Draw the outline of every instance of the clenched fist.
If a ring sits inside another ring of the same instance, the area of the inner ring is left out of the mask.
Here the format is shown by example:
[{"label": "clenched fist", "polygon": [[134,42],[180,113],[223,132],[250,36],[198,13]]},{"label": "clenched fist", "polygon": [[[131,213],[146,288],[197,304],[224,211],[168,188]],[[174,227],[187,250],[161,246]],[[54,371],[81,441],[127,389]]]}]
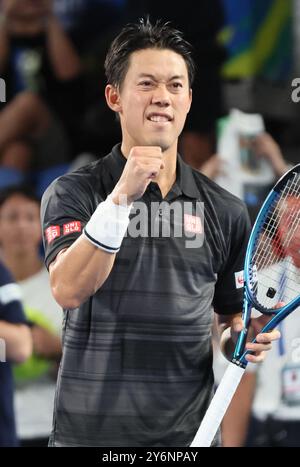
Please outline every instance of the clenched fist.
[{"label": "clenched fist", "polygon": [[156,178],[164,167],[163,156],[161,148],[157,146],[149,146],[145,147],[133,147],[130,152],[123,172],[119,180],[112,193],[112,199],[115,204],[124,204],[122,197],[129,204],[138,199],[143,195],[150,182]]}]

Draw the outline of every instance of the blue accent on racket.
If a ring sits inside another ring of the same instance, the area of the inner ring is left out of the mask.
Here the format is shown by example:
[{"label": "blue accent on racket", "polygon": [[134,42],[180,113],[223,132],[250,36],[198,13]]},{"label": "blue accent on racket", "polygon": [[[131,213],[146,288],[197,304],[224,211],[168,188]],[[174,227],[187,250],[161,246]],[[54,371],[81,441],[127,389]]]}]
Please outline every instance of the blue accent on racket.
[{"label": "blue accent on racket", "polygon": [[[244,293],[243,320],[244,328],[239,335],[232,362],[244,368],[247,364],[246,355],[251,352],[245,349],[249,327],[251,320],[251,312],[253,308],[266,315],[270,315],[270,321],[261,329],[261,333],[269,332],[291,313],[300,306],[300,163],[286,173],[277,183],[267,197],[258,215],[249,239],[244,266]],[[284,261],[285,279],[288,284],[288,302],[280,305],[282,294],[281,276],[278,271]],[[256,344],[256,338],[251,341]]]}]

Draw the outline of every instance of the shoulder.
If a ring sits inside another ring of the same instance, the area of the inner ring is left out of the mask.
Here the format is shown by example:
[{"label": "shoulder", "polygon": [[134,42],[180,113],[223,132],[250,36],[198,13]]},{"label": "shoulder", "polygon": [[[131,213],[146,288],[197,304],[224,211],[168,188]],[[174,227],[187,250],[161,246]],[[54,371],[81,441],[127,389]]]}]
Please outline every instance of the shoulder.
[{"label": "shoulder", "polygon": [[[46,198],[55,194],[59,195],[64,192],[68,192],[75,189],[80,191],[85,190],[88,192],[89,190],[94,188],[97,183],[103,172],[104,166],[104,158],[99,160],[91,163],[73,172],[68,173],[59,177],[52,182],[46,190],[43,196]],[[76,196],[76,191],[72,193]]]},{"label": "shoulder", "polygon": [[242,217],[248,218],[248,212],[245,203],[240,199],[198,171],[193,169],[191,169],[194,178],[202,199],[203,199],[208,209],[213,210],[216,215],[221,219],[226,219],[236,220]]},{"label": "shoulder", "polygon": [[68,173],[60,177],[53,181],[43,194],[41,204],[41,209],[42,213],[50,206],[57,206],[64,205],[70,208],[87,209],[93,211],[102,198],[106,196],[111,179],[109,171],[109,164],[107,160],[107,156],[79,169],[73,172]]}]

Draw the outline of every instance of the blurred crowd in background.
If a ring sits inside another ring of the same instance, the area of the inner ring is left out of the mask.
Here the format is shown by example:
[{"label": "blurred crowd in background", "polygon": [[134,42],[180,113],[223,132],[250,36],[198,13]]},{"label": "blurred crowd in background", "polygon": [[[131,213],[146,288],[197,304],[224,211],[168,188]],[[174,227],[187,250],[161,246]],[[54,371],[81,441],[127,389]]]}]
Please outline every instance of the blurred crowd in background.
[{"label": "blurred crowd in background", "polygon": [[[198,75],[193,88],[193,105],[180,140],[179,151],[187,163],[244,199],[253,220],[270,186],[292,165],[300,161],[300,107],[292,99],[292,80],[300,74],[299,26],[300,0],[203,0],[185,0],[184,8],[173,1],[135,0],[0,0],[0,76],[5,82],[6,99],[0,101],[0,248],[2,265],[0,271],[0,338],[7,339],[7,352],[10,362],[0,363],[0,445],[46,446],[51,426],[56,375],[61,353],[61,333],[63,314],[51,295],[48,274],[44,266],[39,215],[40,198],[47,187],[56,177],[105,156],[121,138],[119,123],[106,104],[104,96],[105,79],[103,63],[109,44],[123,25],[149,13],[151,20],[161,19],[180,29],[193,46]],[[300,318],[295,314],[290,319],[287,343],[272,351],[274,355],[263,364],[275,382],[268,393],[261,390],[260,370],[248,372],[223,425],[223,437],[225,446],[279,446],[300,445],[300,364],[292,359],[292,344],[300,333]],[[293,400],[283,400],[282,373],[288,366],[294,374]],[[33,343],[33,352],[31,358],[27,334],[18,332],[24,327],[24,313],[29,321]],[[216,346],[216,369],[217,381],[223,366]],[[24,309],[10,314],[12,304]],[[16,356],[9,350],[20,346],[20,353]],[[280,410],[285,403],[289,410]]]}]

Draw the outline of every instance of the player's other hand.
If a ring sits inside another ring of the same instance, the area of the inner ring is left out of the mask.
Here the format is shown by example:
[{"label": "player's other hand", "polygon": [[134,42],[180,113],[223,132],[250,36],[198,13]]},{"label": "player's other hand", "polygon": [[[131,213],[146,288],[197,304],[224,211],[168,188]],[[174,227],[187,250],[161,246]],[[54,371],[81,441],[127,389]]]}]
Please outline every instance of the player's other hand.
[{"label": "player's other hand", "polygon": [[[272,342],[278,340],[281,336],[280,332],[276,329],[265,333],[258,333],[270,320],[270,316],[262,315],[257,318],[253,318],[252,317],[248,335],[249,342],[245,345],[246,350],[250,350],[252,354],[247,354],[245,358],[249,362],[256,363],[260,363],[264,360],[266,356],[266,352],[272,348]],[[238,333],[242,331],[244,327],[242,317],[236,316],[233,320],[231,330],[233,335],[238,335]],[[279,308],[285,305],[281,302],[276,305],[275,308]],[[254,338],[256,335],[256,343],[251,342]]]}]

